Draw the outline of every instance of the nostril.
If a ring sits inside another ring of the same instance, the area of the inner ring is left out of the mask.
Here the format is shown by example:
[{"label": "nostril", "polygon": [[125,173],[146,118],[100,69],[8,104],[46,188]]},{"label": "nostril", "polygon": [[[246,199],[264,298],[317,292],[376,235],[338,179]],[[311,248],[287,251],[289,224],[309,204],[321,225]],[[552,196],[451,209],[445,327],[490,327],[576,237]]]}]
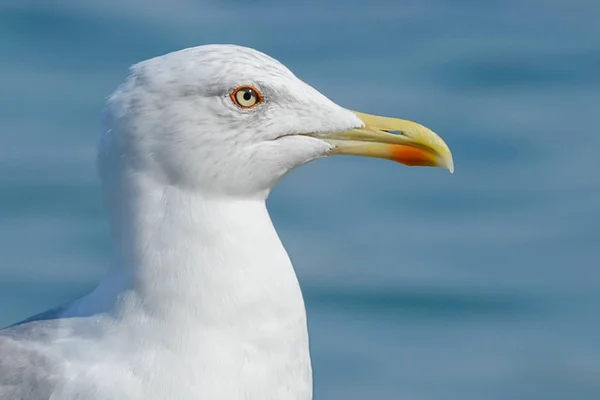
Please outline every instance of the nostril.
[{"label": "nostril", "polygon": [[402,131],[396,130],[385,130],[385,132],[397,135],[403,136],[405,135]]}]

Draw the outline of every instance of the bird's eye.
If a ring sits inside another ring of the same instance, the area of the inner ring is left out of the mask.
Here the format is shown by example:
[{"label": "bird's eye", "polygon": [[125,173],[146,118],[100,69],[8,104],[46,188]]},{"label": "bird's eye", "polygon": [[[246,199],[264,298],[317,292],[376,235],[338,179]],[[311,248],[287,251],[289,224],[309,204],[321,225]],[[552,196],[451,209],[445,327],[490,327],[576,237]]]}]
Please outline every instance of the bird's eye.
[{"label": "bird's eye", "polygon": [[263,97],[259,91],[253,87],[249,86],[242,86],[237,88],[232,92],[230,96],[233,102],[240,107],[245,108],[250,108],[255,107],[263,101]]}]

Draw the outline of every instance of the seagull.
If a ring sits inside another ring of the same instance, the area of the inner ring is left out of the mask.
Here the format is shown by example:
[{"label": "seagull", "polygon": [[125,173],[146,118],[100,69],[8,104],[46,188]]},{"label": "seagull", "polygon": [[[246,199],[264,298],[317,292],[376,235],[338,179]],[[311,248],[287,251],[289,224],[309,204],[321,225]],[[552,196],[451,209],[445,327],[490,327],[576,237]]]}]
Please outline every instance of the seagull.
[{"label": "seagull", "polygon": [[128,78],[108,97],[98,153],[98,166],[114,250],[111,270],[92,293],[0,331],[0,400],[310,400],[314,396],[305,304],[295,271],[271,221],[265,202],[275,183],[293,169],[312,160],[336,154],[382,158],[413,166],[434,166],[454,170],[451,152],[442,139],[428,128],[414,122],[356,112],[341,107],[304,82],[278,61],[256,50],[234,45],[204,45],[174,52],[133,65]]}]

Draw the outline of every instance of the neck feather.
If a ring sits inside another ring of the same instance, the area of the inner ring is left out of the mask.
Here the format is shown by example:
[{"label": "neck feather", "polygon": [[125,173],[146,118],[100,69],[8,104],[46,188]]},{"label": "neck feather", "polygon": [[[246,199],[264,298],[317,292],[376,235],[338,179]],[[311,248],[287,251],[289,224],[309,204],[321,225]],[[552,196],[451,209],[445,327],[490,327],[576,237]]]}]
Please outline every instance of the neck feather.
[{"label": "neck feather", "polygon": [[103,304],[119,315],[130,313],[144,313],[162,321],[217,325],[240,324],[249,326],[279,319],[305,320],[305,309],[297,278],[288,256],[271,222],[264,199],[212,198],[173,186],[162,186],[153,181],[140,178],[127,184],[127,193],[109,193],[108,199],[112,233],[116,247],[116,267],[92,295],[95,304]]}]

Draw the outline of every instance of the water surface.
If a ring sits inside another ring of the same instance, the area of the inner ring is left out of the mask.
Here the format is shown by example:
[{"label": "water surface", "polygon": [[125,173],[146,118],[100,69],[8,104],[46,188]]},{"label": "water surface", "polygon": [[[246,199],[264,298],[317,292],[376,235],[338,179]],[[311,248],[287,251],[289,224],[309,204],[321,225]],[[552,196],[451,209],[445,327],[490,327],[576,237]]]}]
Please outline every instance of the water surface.
[{"label": "water surface", "polygon": [[430,169],[410,169],[380,160],[333,158],[314,162],[292,173],[280,183],[268,201],[273,218],[294,261],[307,297],[317,399],[599,399],[600,395],[600,185],[598,178],[600,79],[600,3],[593,1],[394,1],[390,0],[295,2],[158,0],[151,5],[140,0],[103,2],[6,0],[0,1],[0,275],[0,325],[6,325],[89,291],[108,267],[108,232],[94,168],[95,145],[99,134],[99,114],[106,96],[120,83],[132,63],[184,47],[209,43],[235,43],[254,47],[273,55],[333,100],[348,108],[418,120],[441,134],[454,151],[456,174]]}]

